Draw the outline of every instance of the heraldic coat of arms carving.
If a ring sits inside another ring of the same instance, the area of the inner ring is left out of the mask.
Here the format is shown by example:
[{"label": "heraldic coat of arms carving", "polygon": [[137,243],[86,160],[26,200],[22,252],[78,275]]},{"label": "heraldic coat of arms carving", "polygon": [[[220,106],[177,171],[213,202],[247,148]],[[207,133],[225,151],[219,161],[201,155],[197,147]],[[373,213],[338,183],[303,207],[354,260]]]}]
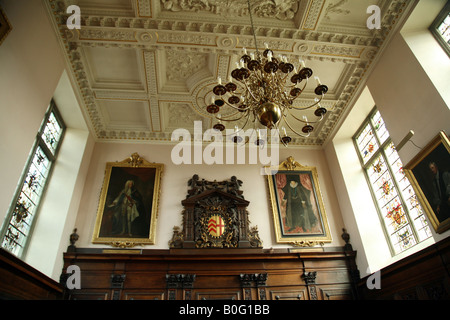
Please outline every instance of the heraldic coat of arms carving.
[{"label": "heraldic coat of arms carving", "polygon": [[184,207],[183,213],[183,229],[181,232],[179,227],[174,227],[174,234],[169,244],[171,248],[262,248],[262,243],[259,237],[257,227],[250,228],[247,208],[249,201],[245,200],[240,189],[242,182],[234,176],[229,180],[219,182],[213,181],[200,180],[198,175],[194,175],[188,182],[189,189],[187,197],[181,202]]}]

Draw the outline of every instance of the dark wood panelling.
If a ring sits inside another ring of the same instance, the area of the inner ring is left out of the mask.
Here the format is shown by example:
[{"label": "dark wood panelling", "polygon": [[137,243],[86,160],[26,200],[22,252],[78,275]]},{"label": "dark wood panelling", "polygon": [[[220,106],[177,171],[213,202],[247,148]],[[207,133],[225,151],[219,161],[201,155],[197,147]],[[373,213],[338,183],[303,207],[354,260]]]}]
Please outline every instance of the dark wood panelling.
[{"label": "dark wood panelling", "polygon": [[[118,250],[116,255],[112,249],[105,253],[96,249],[79,249],[75,252],[65,253],[63,275],[70,264],[80,266],[81,274],[81,289],[67,290],[69,299],[101,299],[198,300],[281,300],[338,299],[356,299],[356,282],[352,280],[351,274],[357,274],[355,262],[355,252],[345,252],[336,248],[330,248],[329,251],[319,251],[291,252],[287,249],[270,250],[256,249],[188,249],[156,250],[142,250],[137,254],[128,254],[126,250]],[[112,283],[114,276],[118,281]]]},{"label": "dark wood panelling", "polygon": [[380,270],[379,276],[380,282],[380,289],[376,289],[368,290],[367,283],[368,279],[372,283],[374,277],[368,276],[361,280],[358,285],[359,290],[362,297],[367,300],[450,300],[450,237],[405,258],[400,261]]},{"label": "dark wood panelling", "polygon": [[60,284],[32,267],[8,252],[0,248],[0,299],[41,300],[47,300],[62,299],[63,288]]}]

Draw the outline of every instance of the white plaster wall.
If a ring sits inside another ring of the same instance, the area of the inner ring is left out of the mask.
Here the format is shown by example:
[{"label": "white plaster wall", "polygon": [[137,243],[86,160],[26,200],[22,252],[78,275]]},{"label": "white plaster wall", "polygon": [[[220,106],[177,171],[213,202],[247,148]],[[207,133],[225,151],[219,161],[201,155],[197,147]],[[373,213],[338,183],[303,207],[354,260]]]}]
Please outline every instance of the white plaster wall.
[{"label": "white plaster wall", "polygon": [[357,259],[357,264],[362,277],[379,269],[390,260],[391,256],[375,206],[366,179],[353,143],[352,138],[375,104],[367,87],[361,94],[342,126],[332,141],[325,149],[330,165],[333,180],[335,185],[344,222],[351,237],[352,246],[358,252]]},{"label": "white plaster wall", "polygon": [[441,96],[450,109],[450,58],[428,29],[429,27],[446,4],[448,0],[428,0],[419,2],[408,20],[402,29],[401,34],[414,55]]},{"label": "white plaster wall", "polygon": [[13,28],[0,47],[0,107],[2,115],[0,119],[0,163],[2,182],[0,197],[0,221],[3,222],[18,182],[46,110],[54,92],[64,68],[57,41],[40,1],[28,1],[25,6],[19,1],[0,1],[1,6],[6,13]]},{"label": "white plaster wall", "polygon": [[92,143],[88,131],[68,128],[61,148],[50,180],[37,217],[29,246],[25,258],[26,262],[42,272],[58,280],[62,269],[62,255],[66,250],[69,243],[69,236],[72,232],[80,201],[81,191],[85,181]]},{"label": "white plaster wall", "polygon": [[[372,109],[376,105],[386,123],[387,128],[394,143],[398,144],[411,129],[415,134],[412,139],[416,145],[423,147],[442,130],[450,133],[450,111],[445,99],[445,94],[441,94],[427,72],[434,73],[434,79],[441,77],[444,82],[449,80],[447,69],[448,57],[433,54],[433,49],[426,58],[422,46],[427,46],[431,43],[428,36],[419,43],[420,36],[416,33],[408,40],[412,41],[409,46],[401,34],[397,34],[383,53],[369,77],[366,88],[357,100],[349,114],[329,144],[325,148],[344,221],[355,241],[354,247],[359,253],[357,261],[362,277],[418,251],[448,236],[450,231],[437,235],[433,229],[431,238],[398,255],[392,257],[388,249],[384,235],[352,141],[352,137]],[[411,143],[407,143],[399,152],[402,161],[405,166],[420,150]],[[426,71],[419,58],[426,60],[425,65],[430,63],[430,59],[435,59],[435,64],[442,64],[442,68],[430,67]],[[422,51],[416,54],[411,49]]]},{"label": "white plaster wall", "polygon": [[[402,36],[398,33],[386,50],[370,77],[367,84],[385,121],[393,141],[397,144],[405,137],[409,130],[413,130],[415,134],[412,140],[420,147],[424,147],[442,130],[450,134],[450,110],[443,98]],[[409,142],[399,153],[405,166],[420,150]],[[446,64],[450,58],[446,57],[444,61],[435,60],[435,64]],[[449,73],[442,69],[442,76],[448,79]]]},{"label": "white plaster wall", "polygon": [[[165,164],[165,169],[162,177],[160,206],[155,245],[145,247],[149,249],[169,249],[168,243],[172,236],[174,226],[182,226],[182,209],[181,201],[186,197],[188,188],[187,181],[195,174],[207,180],[225,180],[234,175],[243,182],[242,188],[245,199],[251,202],[248,208],[251,227],[257,225],[259,229],[259,234],[265,248],[276,247],[284,247],[276,243],[273,225],[273,217],[270,207],[267,183],[267,177],[260,174],[261,165],[240,165],[236,164],[212,165],[184,165],[176,165],[172,163],[171,156],[172,146],[137,144],[105,143],[97,143],[94,150],[86,182],[76,223],[80,237],[77,243],[77,247],[109,247],[106,245],[92,244],[92,238],[103,181],[106,163],[123,160],[135,152],[148,161]],[[298,150],[288,149],[280,149],[280,162],[292,155],[301,164],[311,166],[317,166],[320,186],[323,195],[325,208],[333,239],[331,246],[343,246],[341,236],[343,224],[335,191],[333,187],[325,156],[322,150]]]},{"label": "white plaster wall", "polygon": [[42,1],[32,0],[23,5],[23,1],[0,1],[0,4],[7,15],[13,28],[0,47],[0,106],[1,110],[0,125],[0,163],[2,182],[0,197],[0,221],[2,225],[8,222],[5,218],[30,152],[50,101],[54,97],[68,128],[45,195],[42,200],[32,235],[32,240],[23,260],[40,271],[58,281],[62,265],[62,253],[67,248],[69,235],[72,231],[88,167],[93,141],[88,132],[76,98],[67,75],[64,71],[65,66],[61,51]]}]

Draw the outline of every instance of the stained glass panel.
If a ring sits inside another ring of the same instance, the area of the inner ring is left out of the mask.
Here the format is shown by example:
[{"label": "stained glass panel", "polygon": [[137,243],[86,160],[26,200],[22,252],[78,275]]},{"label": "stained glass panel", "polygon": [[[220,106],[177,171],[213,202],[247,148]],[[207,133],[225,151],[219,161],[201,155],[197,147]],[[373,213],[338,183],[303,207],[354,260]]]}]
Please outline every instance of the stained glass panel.
[{"label": "stained glass panel", "polygon": [[378,110],[372,118],[373,126],[375,130],[377,136],[381,144],[382,144],[389,138],[389,134],[387,130],[384,122],[379,111]]},{"label": "stained glass panel", "polygon": [[357,139],[357,143],[359,150],[364,162],[367,162],[371,157],[378,149],[379,147],[374,135],[373,131],[370,125],[367,125]]},{"label": "stained glass panel", "polygon": [[13,253],[16,254],[23,248],[33,220],[35,216],[37,207],[40,199],[42,195],[44,186],[48,176],[50,161],[40,147],[38,147],[34,155],[20,193],[19,198],[15,206],[8,230],[3,241],[2,246]]},{"label": "stained glass panel", "polygon": [[409,225],[406,225],[406,226],[397,232],[393,238],[392,242],[393,244],[394,249],[396,253],[399,253],[411,247],[417,243],[415,239],[414,235]]},{"label": "stained glass panel", "polygon": [[54,114],[52,113],[51,113],[47,121],[47,123],[41,137],[53,154],[55,153],[62,131],[62,128],[58,122]]},{"label": "stained glass panel", "polygon": [[431,232],[424,214],[425,214],[410,183],[403,170],[403,165],[393,143],[392,142],[386,146],[385,151],[392,169],[394,176],[404,200],[411,219],[418,234],[419,240],[420,241],[424,240],[431,236]]},{"label": "stained glass panel", "polygon": [[439,24],[438,30],[443,39],[450,45],[450,13],[448,13],[447,16],[440,25]]},{"label": "stained glass panel", "polygon": [[[59,123],[54,113],[51,112],[43,128],[41,128],[40,134],[34,152],[29,162],[26,173],[23,178],[23,182],[18,191],[17,199],[11,210],[10,220],[3,234],[3,238],[1,242],[1,247],[16,255],[20,255],[26,244],[31,228],[32,224],[37,213],[40,200],[43,195],[45,185],[48,179],[53,157],[61,140],[63,130],[63,126]],[[43,143],[48,148],[42,148]]]},{"label": "stained glass panel", "polygon": [[375,111],[371,117],[367,120],[363,130],[354,138],[365,169],[385,228],[394,253],[397,254],[430,237],[431,233],[427,220],[408,179],[403,171],[403,165],[394,144],[390,140],[389,133],[379,111]]}]

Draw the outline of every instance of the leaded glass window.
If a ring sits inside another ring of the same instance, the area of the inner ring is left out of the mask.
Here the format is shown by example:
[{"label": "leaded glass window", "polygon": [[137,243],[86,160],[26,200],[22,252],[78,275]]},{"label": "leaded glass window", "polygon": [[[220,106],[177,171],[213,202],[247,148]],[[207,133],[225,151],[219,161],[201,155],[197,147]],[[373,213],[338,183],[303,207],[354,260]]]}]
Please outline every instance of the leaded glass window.
[{"label": "leaded glass window", "polygon": [[18,256],[22,255],[29,240],[36,217],[38,213],[39,205],[51,172],[52,165],[56,158],[57,154],[64,132],[64,125],[53,101],[52,101],[39,131],[29,159],[24,172],[25,172],[18,185],[15,198],[13,200],[7,218],[9,222],[5,224],[2,233],[1,247]]},{"label": "leaded glass window", "polygon": [[403,165],[395,147],[389,136],[389,133],[379,111],[375,109],[368,118],[354,137],[355,145],[368,180],[370,188],[380,216],[391,249],[394,254],[398,254],[431,236],[431,232],[423,210],[419,203],[411,185],[403,171]]},{"label": "leaded glass window", "polygon": [[430,30],[436,39],[447,53],[450,57],[450,1],[448,1],[441,12],[436,18],[432,25],[430,26]]}]

